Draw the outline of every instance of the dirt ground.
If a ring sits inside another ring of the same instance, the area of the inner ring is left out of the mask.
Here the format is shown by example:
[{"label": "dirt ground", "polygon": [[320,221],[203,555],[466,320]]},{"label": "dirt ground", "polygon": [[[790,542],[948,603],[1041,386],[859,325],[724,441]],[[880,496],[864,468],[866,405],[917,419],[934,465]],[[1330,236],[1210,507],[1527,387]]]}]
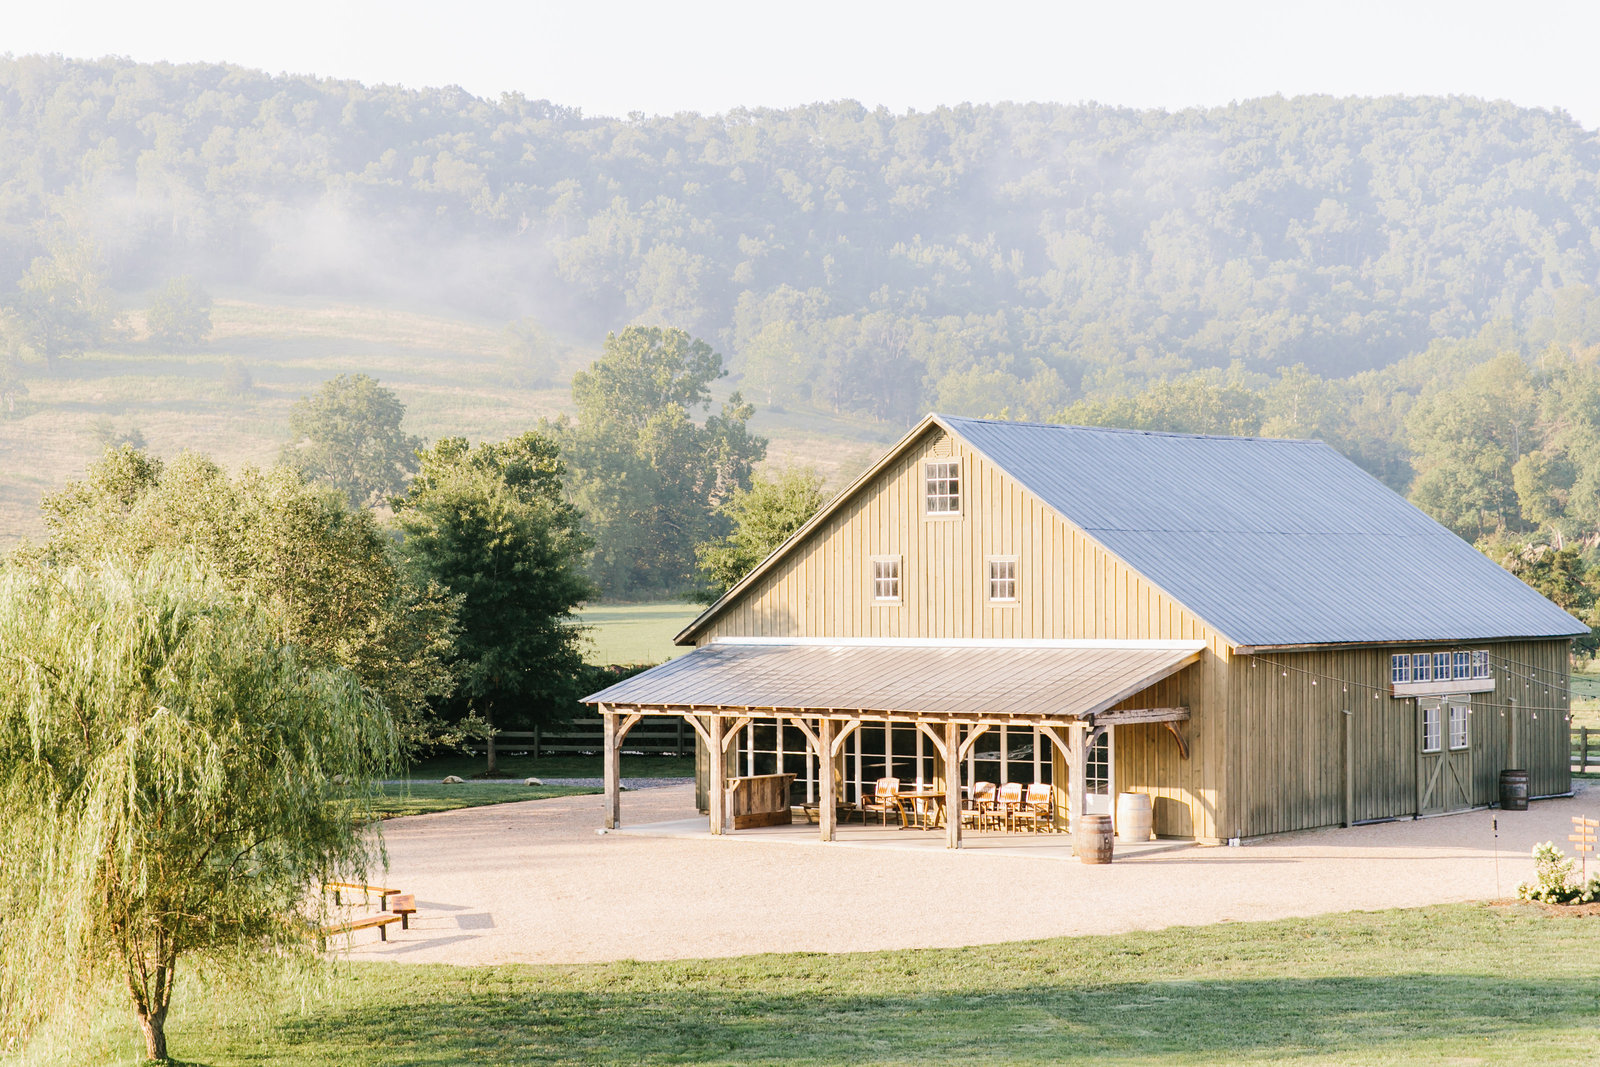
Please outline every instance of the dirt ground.
[{"label": "dirt ground", "polygon": [[[765,952],[840,951],[962,945],[1508,897],[1532,873],[1531,848],[1548,839],[1564,844],[1573,814],[1600,815],[1600,789],[1533,804],[1528,812],[1479,811],[1444,817],[1279,836],[1234,847],[1152,850],[1097,867],[1062,858],[1062,850],[981,848],[952,851],[932,846],[943,834],[878,835],[890,844],[821,844],[812,834],[711,836],[695,831],[691,784],[631,790],[621,798],[625,831],[600,834],[604,797],[588,796],[501,805],[393,820],[384,827],[390,865],[387,883],[417,895],[419,910],[407,932],[394,925],[385,944],[370,930],[351,935],[352,958],[466,964],[571,962],[725,956]],[[647,824],[679,824],[652,831]]]}]

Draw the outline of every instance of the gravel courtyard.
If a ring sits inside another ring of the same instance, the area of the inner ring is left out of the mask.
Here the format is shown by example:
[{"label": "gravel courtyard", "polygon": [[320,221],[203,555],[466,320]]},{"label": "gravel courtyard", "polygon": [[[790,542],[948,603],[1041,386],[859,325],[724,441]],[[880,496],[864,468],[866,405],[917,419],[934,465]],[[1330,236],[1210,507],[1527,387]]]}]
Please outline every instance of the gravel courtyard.
[{"label": "gravel courtyard", "polygon": [[599,835],[604,799],[599,795],[500,805],[394,820],[384,825],[390,866],[386,883],[417,895],[419,911],[407,932],[391,926],[387,944],[369,930],[352,935],[351,958],[468,964],[575,962],[948,946],[1386,908],[1509,896],[1533,872],[1529,852],[1535,843],[1553,839],[1564,846],[1572,814],[1600,816],[1600,790],[1579,785],[1575,798],[1535,802],[1528,812],[1479,811],[1453,816],[1282,836],[1237,847],[1153,850],[1098,867],[1002,847],[955,851],[919,846],[943,835],[906,831],[888,847],[819,843],[812,836],[710,835],[634,831],[694,818],[692,784],[673,784],[629,791],[621,798],[625,831]]}]

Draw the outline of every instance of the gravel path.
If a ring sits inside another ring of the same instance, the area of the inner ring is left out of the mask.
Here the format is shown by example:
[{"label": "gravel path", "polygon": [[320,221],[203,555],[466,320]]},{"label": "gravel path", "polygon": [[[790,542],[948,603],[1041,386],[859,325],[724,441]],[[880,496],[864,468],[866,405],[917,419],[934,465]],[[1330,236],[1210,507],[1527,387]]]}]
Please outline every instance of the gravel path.
[{"label": "gravel path", "polygon": [[[1535,802],[1527,813],[1482,811],[1447,817],[1281,836],[1238,847],[1159,850],[1098,867],[980,847],[952,853],[941,848],[824,846],[809,834],[776,841],[753,835],[671,837],[635,832],[600,834],[604,797],[586,796],[499,805],[400,819],[384,824],[391,869],[385,881],[417,895],[419,911],[408,932],[393,928],[385,945],[368,931],[354,935],[353,958],[470,964],[685,958],[796,951],[838,951],[957,945],[1386,908],[1511,895],[1517,882],[1531,876],[1530,848],[1539,841],[1565,842],[1572,814],[1600,815],[1600,788],[1570,799]],[[680,780],[623,796],[623,819],[629,828],[693,818],[693,787]],[[908,831],[902,841],[934,840]]]}]

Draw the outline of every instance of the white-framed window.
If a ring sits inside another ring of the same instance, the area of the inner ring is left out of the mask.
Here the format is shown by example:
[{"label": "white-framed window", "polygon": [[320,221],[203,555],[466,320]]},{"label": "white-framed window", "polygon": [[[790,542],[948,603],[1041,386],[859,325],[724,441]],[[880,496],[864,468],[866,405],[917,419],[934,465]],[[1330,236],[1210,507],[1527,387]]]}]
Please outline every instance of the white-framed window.
[{"label": "white-framed window", "polygon": [[1391,683],[1409,683],[1412,679],[1411,655],[1407,653],[1391,655]]},{"label": "white-framed window", "polygon": [[874,602],[881,603],[898,602],[901,598],[900,556],[877,556],[872,558],[872,595]]},{"label": "white-framed window", "polygon": [[1438,753],[1441,749],[1441,723],[1440,706],[1438,702],[1421,704],[1422,724],[1422,752],[1427,753]]},{"label": "white-framed window", "polygon": [[1486,650],[1476,650],[1471,652],[1472,670],[1472,679],[1484,679],[1490,677],[1490,668],[1489,655]]},{"label": "white-framed window", "polygon": [[1430,653],[1417,653],[1412,655],[1412,682],[1425,682],[1433,679],[1432,668],[1433,657]]},{"label": "white-framed window", "polygon": [[990,557],[987,562],[988,600],[996,602],[1017,602],[1017,563],[1015,557]]},{"label": "white-framed window", "polygon": [[1445,681],[1451,679],[1451,665],[1452,657],[1450,652],[1435,652],[1433,656],[1433,681]]},{"label": "white-framed window", "polygon": [[1085,757],[1085,769],[1084,784],[1086,793],[1094,795],[1108,795],[1111,779],[1111,757],[1110,734],[1107,730],[1099,733],[1089,745]]},{"label": "white-framed window", "polygon": [[1457,650],[1452,653],[1452,678],[1457,679],[1468,679],[1472,678],[1471,667],[1471,652],[1464,650]]},{"label": "white-framed window", "polygon": [[1448,707],[1448,741],[1450,750],[1460,750],[1468,747],[1468,737],[1469,705],[1452,701]]},{"label": "white-framed window", "polygon": [[927,461],[924,466],[925,480],[925,512],[929,515],[960,515],[960,464],[958,460]]}]

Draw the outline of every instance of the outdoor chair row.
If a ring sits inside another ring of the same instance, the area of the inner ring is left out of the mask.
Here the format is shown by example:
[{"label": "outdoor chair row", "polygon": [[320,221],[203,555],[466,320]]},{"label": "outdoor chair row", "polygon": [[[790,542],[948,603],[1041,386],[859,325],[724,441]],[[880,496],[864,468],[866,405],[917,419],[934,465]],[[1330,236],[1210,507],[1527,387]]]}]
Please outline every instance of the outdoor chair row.
[{"label": "outdoor chair row", "polygon": [[[997,787],[994,783],[980,782],[964,797],[961,812],[962,823],[978,829],[1015,831],[1021,829],[1047,832],[1055,830],[1053,814],[1053,788],[1046,784],[1009,783]],[[906,790],[898,777],[879,778],[870,793],[863,791],[859,803],[863,818],[875,814],[885,826],[891,813],[899,817],[902,828],[917,825],[932,829],[943,820],[943,793],[917,784]]]}]

